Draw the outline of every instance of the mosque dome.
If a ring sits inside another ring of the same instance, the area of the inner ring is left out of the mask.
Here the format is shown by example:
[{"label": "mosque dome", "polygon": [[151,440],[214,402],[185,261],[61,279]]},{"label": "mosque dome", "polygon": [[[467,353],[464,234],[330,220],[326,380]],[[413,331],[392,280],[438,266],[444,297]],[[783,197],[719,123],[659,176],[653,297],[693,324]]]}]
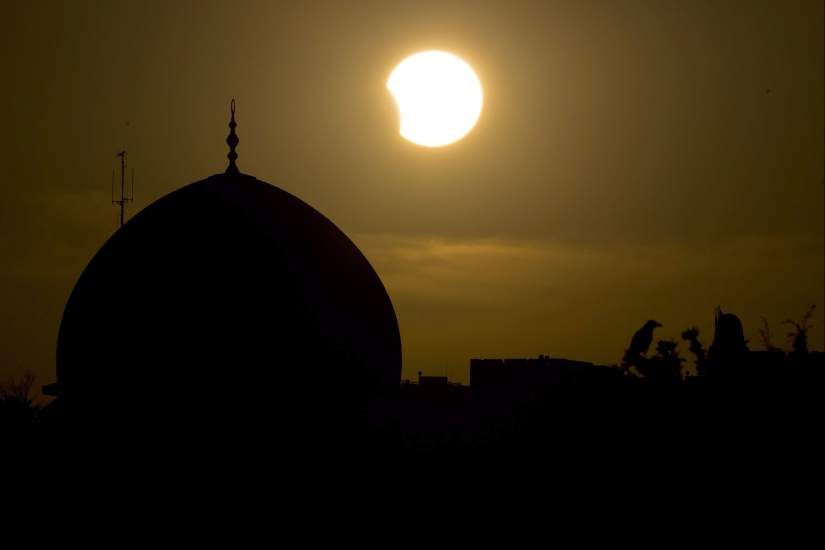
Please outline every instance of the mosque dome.
[{"label": "mosque dome", "polygon": [[401,374],[400,332],[390,298],[373,268],[352,241],[326,217],[293,195],[248,175],[240,174],[235,167],[234,109],[229,170],[188,185],[156,201],[132,218],[106,242],[81,275],[68,300],[59,331],[57,355],[57,387],[66,412],[76,418],[160,424],[261,422],[280,426],[308,421],[347,423],[367,414],[372,402],[397,389]]}]

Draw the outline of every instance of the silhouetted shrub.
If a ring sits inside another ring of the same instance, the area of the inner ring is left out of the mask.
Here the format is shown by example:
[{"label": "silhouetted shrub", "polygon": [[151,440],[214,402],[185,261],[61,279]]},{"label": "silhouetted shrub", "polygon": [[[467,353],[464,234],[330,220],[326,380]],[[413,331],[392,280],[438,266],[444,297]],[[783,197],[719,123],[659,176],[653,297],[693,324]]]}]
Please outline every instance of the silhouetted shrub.
[{"label": "silhouetted shrub", "polygon": [[807,344],[807,334],[812,325],[811,321],[815,307],[813,303],[803,316],[799,322],[787,319],[782,323],[790,325],[795,328],[787,333],[787,337],[792,341],[793,353],[797,355],[804,355],[808,353]]},{"label": "silhouetted shrub", "polygon": [[32,399],[32,391],[36,377],[30,371],[26,371],[19,380],[12,376],[0,385],[0,425],[8,427],[12,426],[32,424],[36,422],[39,406]]},{"label": "silhouetted shrub", "polygon": [[761,317],[762,321],[762,326],[759,330],[760,341],[761,341],[764,349],[769,352],[773,352],[780,351],[780,348],[773,345],[772,338],[772,333],[769,326],[768,321],[765,317]]},{"label": "silhouetted shrub", "polygon": [[685,360],[679,356],[676,342],[672,340],[659,340],[656,346],[656,355],[652,357],[649,361],[639,366],[640,372],[647,378],[652,380],[673,382],[681,380],[681,365]]},{"label": "silhouetted shrub", "polygon": [[706,373],[706,350],[699,340],[699,330],[697,327],[693,326],[682,332],[682,339],[690,343],[689,350],[696,358],[696,371],[699,376],[704,376]]}]

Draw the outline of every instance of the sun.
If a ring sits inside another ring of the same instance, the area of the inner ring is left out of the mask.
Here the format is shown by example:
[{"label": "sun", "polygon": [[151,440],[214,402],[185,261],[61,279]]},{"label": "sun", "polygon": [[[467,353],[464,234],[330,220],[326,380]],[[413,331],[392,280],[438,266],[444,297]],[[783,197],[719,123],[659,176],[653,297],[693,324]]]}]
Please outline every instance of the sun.
[{"label": "sun", "polygon": [[434,50],[417,53],[406,58],[392,71],[386,84],[397,104],[400,112],[400,135],[413,143],[428,147],[438,147],[450,144],[464,137],[475,125],[482,111],[483,97],[481,83],[472,68],[460,58],[448,52]]}]

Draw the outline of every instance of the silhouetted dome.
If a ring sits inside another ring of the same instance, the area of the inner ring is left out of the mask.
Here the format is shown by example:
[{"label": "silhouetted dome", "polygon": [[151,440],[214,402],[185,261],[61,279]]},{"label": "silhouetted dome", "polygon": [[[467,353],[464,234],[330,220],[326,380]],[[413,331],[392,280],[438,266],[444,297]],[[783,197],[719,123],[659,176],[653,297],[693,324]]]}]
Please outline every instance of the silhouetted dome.
[{"label": "silhouetted dome", "polygon": [[401,371],[400,335],[393,307],[380,279],[356,246],[329,220],[293,195],[245,174],[219,174],[177,190],[146,208],[115,233],[90,262],[69,297],[60,328],[57,355],[58,388],[68,414],[97,421],[103,416],[137,423],[187,424],[257,422],[280,426],[330,422],[344,424],[366,417],[375,400],[399,386]]}]

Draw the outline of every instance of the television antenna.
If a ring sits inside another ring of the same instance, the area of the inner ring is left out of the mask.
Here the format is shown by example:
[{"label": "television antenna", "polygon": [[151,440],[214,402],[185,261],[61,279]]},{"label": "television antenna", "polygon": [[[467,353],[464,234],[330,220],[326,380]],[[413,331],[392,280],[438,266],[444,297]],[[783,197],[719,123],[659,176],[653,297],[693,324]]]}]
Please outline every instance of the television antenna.
[{"label": "television antenna", "polygon": [[112,205],[119,205],[120,213],[120,227],[124,226],[125,208],[125,203],[134,201],[134,168],[132,168],[131,186],[127,186],[125,175],[127,164],[126,158],[127,154],[126,150],[121,150],[116,156],[121,158],[121,181],[119,198],[115,199],[115,170],[112,171],[112,183],[111,187],[112,195]]}]

